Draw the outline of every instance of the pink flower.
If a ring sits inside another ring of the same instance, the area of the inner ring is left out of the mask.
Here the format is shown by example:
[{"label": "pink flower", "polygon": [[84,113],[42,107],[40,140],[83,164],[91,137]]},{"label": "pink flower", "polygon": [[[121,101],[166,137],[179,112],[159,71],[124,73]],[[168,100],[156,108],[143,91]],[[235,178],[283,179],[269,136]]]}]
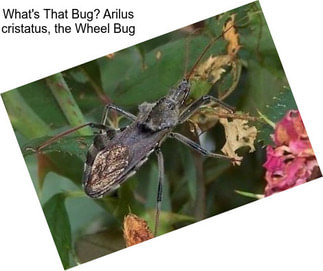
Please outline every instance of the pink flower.
[{"label": "pink flower", "polygon": [[268,196],[276,192],[282,191],[295,186],[306,182],[320,176],[319,167],[302,121],[299,112],[295,110],[290,110],[281,121],[276,124],[275,131],[273,137],[276,147],[267,146],[267,159],[264,165],[266,169],[266,174],[265,176],[267,183],[265,190],[265,196]]}]

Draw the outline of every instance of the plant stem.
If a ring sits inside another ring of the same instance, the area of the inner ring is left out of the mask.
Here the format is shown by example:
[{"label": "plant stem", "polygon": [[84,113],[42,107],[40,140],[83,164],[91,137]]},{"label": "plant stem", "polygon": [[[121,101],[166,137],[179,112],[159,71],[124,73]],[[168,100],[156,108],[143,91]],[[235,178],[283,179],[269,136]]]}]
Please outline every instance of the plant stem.
[{"label": "plant stem", "polygon": [[[196,197],[194,209],[194,216],[197,220],[201,220],[205,218],[206,212],[206,186],[204,173],[203,164],[203,156],[202,156],[194,151],[192,151],[193,153],[193,157],[196,170],[197,187],[196,192]],[[199,145],[199,139],[196,135],[194,141],[198,143]]]},{"label": "plant stem", "polygon": [[276,125],[273,121],[272,121],[266,116],[263,114],[258,110],[257,109],[258,115],[259,113],[261,119],[266,123],[272,127],[274,130]]},{"label": "plant stem", "polygon": [[[46,78],[46,81],[51,91],[59,105],[65,116],[67,120],[72,127],[79,126],[86,123],[82,113],[75,100],[68,86],[61,73],[59,73]],[[92,135],[92,131],[89,127],[85,127],[85,128],[78,131],[81,136]]]}]

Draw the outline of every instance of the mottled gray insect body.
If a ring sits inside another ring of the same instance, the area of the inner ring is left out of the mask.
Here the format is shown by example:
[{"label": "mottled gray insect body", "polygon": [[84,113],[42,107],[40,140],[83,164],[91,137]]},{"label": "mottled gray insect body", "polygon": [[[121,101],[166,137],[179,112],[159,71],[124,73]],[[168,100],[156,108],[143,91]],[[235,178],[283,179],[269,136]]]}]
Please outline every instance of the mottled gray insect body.
[{"label": "mottled gray insect body", "polygon": [[168,135],[172,128],[177,125],[180,113],[180,108],[189,90],[189,85],[187,81],[183,80],[176,89],[171,89],[168,95],[162,98],[155,103],[149,103],[145,102],[138,106],[139,112],[134,122],[122,131],[108,134],[102,130],[100,134],[95,137],[93,143],[90,147],[88,152],[84,170],[83,185],[86,193],[91,197],[97,198],[113,190],[123,182],[141,166],[164,138]]},{"label": "mottled gray insect body", "polygon": [[[175,127],[178,123],[180,115],[181,108],[185,101],[190,90],[190,86],[189,82],[184,78],[180,83],[177,88],[170,89],[168,95],[162,98],[155,103],[151,104],[145,103],[139,106],[139,110],[143,111],[139,113],[138,117],[143,126],[152,131],[159,131],[165,129],[171,129]],[[144,117],[141,117],[141,113]]]},{"label": "mottled gray insect body", "polygon": [[127,127],[122,131],[115,133],[114,138],[104,139],[104,134],[95,138],[93,143],[89,149],[83,177],[83,185],[86,193],[91,197],[96,198],[101,197],[105,194],[115,189],[133,174],[146,161],[148,157],[154,150],[162,139],[168,132],[167,130],[161,131],[153,131],[144,126],[144,124],[142,116],[148,112],[143,111],[139,112],[137,120]]},{"label": "mottled gray insect body", "polygon": [[[135,171],[147,161],[149,155],[156,150],[167,137],[174,137],[205,155],[209,154],[190,140],[184,137],[174,136],[171,131],[180,123],[196,111],[202,105],[210,100],[202,98],[195,103],[183,109],[182,108],[190,90],[190,85],[187,79],[183,79],[179,84],[177,88],[171,89],[167,95],[154,103],[149,103],[145,102],[138,106],[139,111],[137,116],[132,115],[113,105],[113,109],[117,110],[133,121],[131,124],[122,130],[116,131],[110,131],[103,122],[104,129],[100,129],[100,134],[96,136],[93,143],[89,149],[84,171],[83,184],[85,191],[90,197],[97,198],[115,189],[135,173]],[[222,156],[214,154],[212,157]],[[107,111],[104,115],[106,120]]]}]

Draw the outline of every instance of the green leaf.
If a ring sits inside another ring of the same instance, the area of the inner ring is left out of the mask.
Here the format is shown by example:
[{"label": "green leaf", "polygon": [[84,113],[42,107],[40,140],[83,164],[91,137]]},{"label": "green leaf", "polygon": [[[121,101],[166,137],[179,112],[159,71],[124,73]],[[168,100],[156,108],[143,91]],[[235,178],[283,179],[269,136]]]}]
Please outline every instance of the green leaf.
[{"label": "green leaf", "polygon": [[115,99],[115,91],[118,85],[123,81],[129,78],[128,72],[132,65],[136,65],[140,70],[141,66],[140,62],[141,58],[140,53],[136,48],[132,47],[125,50],[116,53],[112,60],[105,57],[98,59],[98,61],[100,68],[100,73],[102,84],[103,89],[107,94],[115,103],[119,104]]},{"label": "green leaf", "polygon": [[[54,172],[71,180],[78,186],[80,187],[82,183],[83,170],[84,166],[84,160],[81,160],[74,156],[68,155],[67,153],[53,152],[51,153],[46,154],[46,158],[51,162],[49,163],[50,167],[46,170],[48,171],[43,174],[43,179],[44,177],[45,179],[46,174],[50,171]],[[44,179],[42,180],[38,180],[41,182],[45,181],[44,180]]]},{"label": "green leaf", "polygon": [[63,113],[51,92],[48,86],[44,80],[40,80],[18,88],[19,93],[23,97],[25,101],[43,121],[49,125],[52,129],[56,129],[65,125],[67,125],[66,119]]},{"label": "green leaf", "polygon": [[[96,71],[99,67],[97,59],[88,63],[82,65],[81,68],[76,67],[71,69],[64,72],[64,77],[74,97],[76,102],[85,116],[89,117],[89,115],[91,120],[99,120],[101,116],[102,110],[102,105],[107,103],[105,98],[101,98],[106,94],[103,91],[101,84],[100,71]],[[98,72],[98,74],[94,75],[95,72]]]},{"label": "green leaf", "polygon": [[272,98],[277,95],[285,89],[288,84],[286,78],[282,79],[274,73],[272,73],[268,67],[262,65],[258,62],[254,60],[249,60],[248,63],[247,77],[248,81],[246,83],[245,88],[245,93],[244,97],[241,101],[241,106],[242,110],[248,112],[252,115],[256,115],[258,110],[263,112],[267,105],[273,103]]},{"label": "green leaf", "polygon": [[63,265],[65,269],[66,269],[72,266],[70,259],[72,245],[71,228],[68,215],[65,206],[65,195],[62,193],[55,195],[46,202],[43,207],[44,212],[57,249]]},{"label": "green leaf", "polygon": [[257,109],[262,112],[273,96],[277,96],[285,87],[288,87],[288,83],[273,41],[263,15],[257,5],[253,5],[254,10],[250,9],[248,13],[249,18],[249,22],[245,28],[239,28],[240,39],[242,47],[238,54],[246,62],[246,69],[240,81],[240,89],[243,93],[242,99],[239,99],[240,108],[252,115],[257,114]]},{"label": "green leaf", "polygon": [[208,93],[209,93],[210,89],[211,89],[212,85],[210,82],[203,80],[192,80],[191,85],[191,90],[190,97],[191,97],[195,100]]},{"label": "green leaf", "polygon": [[41,189],[45,180],[46,175],[50,172],[54,172],[60,175],[68,178],[74,182],[77,186],[81,186],[84,163],[87,151],[90,145],[93,141],[93,137],[91,136],[84,137],[76,136],[71,136],[62,138],[46,147],[39,153],[35,154],[34,150],[51,137],[45,137],[32,140],[25,144],[22,148],[22,152],[24,156],[30,155],[37,155],[38,165],[38,180],[39,188]]},{"label": "green leaf", "polygon": [[102,104],[106,104],[111,103],[110,99],[103,90],[99,64],[97,59],[89,62],[67,71],[63,74],[66,74],[65,78],[76,100],[83,112],[86,112],[97,106],[101,103]]},{"label": "green leaf", "polygon": [[[55,152],[65,153],[71,156],[76,156],[81,160],[85,161],[87,151],[89,147],[93,141],[93,136],[68,136],[60,139],[47,146],[41,150],[42,153],[46,153]],[[35,139],[31,140],[24,145],[21,149],[24,156],[33,154],[37,147],[41,145],[52,137],[42,137]]]},{"label": "green leaf", "polygon": [[27,138],[33,138],[46,135],[50,133],[50,128],[34,111],[26,102],[24,98],[22,97],[17,89],[14,89],[9,92],[3,93],[2,96],[5,105],[12,124],[15,129],[16,129]]},{"label": "green leaf", "polygon": [[[271,122],[276,123],[281,120],[288,111],[294,109],[298,109],[294,99],[291,91],[288,87],[283,90],[276,96],[272,97],[265,106],[264,111],[261,111],[261,114],[268,118]],[[272,144],[272,139],[270,135],[274,133],[274,129],[269,124],[265,122],[260,122],[256,123],[257,128],[259,132],[258,135],[258,140],[262,140],[264,144],[268,145]]]},{"label": "green leaf", "polygon": [[101,81],[100,66],[99,66],[97,61],[95,60],[93,60],[78,67],[81,72],[85,78],[86,80],[90,82],[92,86],[94,86],[98,88],[101,88]]},{"label": "green leaf", "polygon": [[[134,106],[146,101],[150,101],[155,100],[165,95],[170,88],[175,87],[184,76],[184,75],[196,61],[203,50],[210,40],[210,37],[201,36],[190,39],[182,38],[162,45],[152,50],[145,55],[145,63],[142,64],[140,54],[134,48],[130,48],[117,53],[113,60],[100,60],[102,84],[104,89],[112,99],[116,103],[122,106]],[[212,46],[208,53],[209,54],[223,51],[223,44],[219,41]],[[189,68],[185,69],[186,60]]]},{"label": "green leaf", "polygon": [[114,229],[107,229],[103,231],[98,232],[84,235],[77,239],[75,243],[75,248],[77,257],[81,264],[83,263],[97,258],[114,252],[126,247],[125,246],[125,242],[123,238],[123,234],[121,230],[113,228]]}]

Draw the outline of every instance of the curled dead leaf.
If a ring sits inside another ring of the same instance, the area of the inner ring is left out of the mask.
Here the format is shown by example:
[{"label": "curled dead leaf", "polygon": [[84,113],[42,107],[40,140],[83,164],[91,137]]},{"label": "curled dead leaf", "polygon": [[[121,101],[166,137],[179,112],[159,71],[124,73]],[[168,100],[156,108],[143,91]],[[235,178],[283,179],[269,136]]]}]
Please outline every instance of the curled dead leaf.
[{"label": "curled dead leaf", "polygon": [[215,126],[219,119],[218,112],[219,114],[220,110],[218,107],[213,107],[210,105],[204,108],[203,108],[194,114],[189,120],[189,122],[191,126],[191,132],[195,131],[197,135],[199,135]]},{"label": "curled dead leaf", "polygon": [[237,29],[235,25],[235,14],[234,14],[230,16],[230,18],[225,24],[223,28],[224,35],[223,33],[223,35],[225,40],[228,41],[227,50],[228,55],[232,56],[231,57],[235,56],[238,52],[241,46],[239,43],[239,35],[237,31]]},{"label": "curled dead leaf", "polygon": [[154,237],[145,220],[133,214],[128,214],[124,219],[123,227],[124,237],[126,244],[127,247],[137,244],[150,239]]},{"label": "curled dead leaf", "polygon": [[227,118],[236,119],[250,121],[256,121],[259,119],[244,113],[240,112],[231,113],[215,104],[210,104],[202,108],[193,115],[189,120],[190,126],[191,124],[190,130],[198,135],[202,134],[202,133],[207,131],[216,125],[220,118],[224,118],[229,119]]},{"label": "curled dead leaf", "polygon": [[230,65],[231,61],[231,57],[228,55],[220,55],[218,56],[211,56],[204,62],[199,65],[194,72],[193,77],[193,79],[201,80],[205,80],[213,84],[214,84],[221,78],[221,74],[226,71],[223,67]]},{"label": "curled dead leaf", "polygon": [[222,149],[221,149],[223,153],[231,157],[236,159],[237,161],[233,162],[237,165],[241,164],[242,157],[235,152],[240,148],[246,146],[250,147],[249,153],[255,151],[254,142],[256,138],[257,134],[257,130],[255,126],[249,126],[247,120],[239,119],[234,119],[230,121],[226,118],[221,118],[220,123],[224,126],[226,138],[226,142]]},{"label": "curled dead leaf", "polygon": [[230,95],[235,89],[239,81],[241,70],[241,66],[239,60],[236,56],[240,48],[239,39],[239,35],[237,31],[236,27],[234,23],[235,15],[232,15],[223,26],[223,35],[224,39],[228,42],[227,49],[227,54],[223,55],[210,56],[207,60],[201,63],[194,69],[190,75],[190,78],[193,80],[206,82],[210,84],[209,90],[211,85],[219,81],[226,71],[229,70],[232,76],[232,85],[226,90],[222,92],[224,93],[219,92],[219,98],[223,99]]}]

